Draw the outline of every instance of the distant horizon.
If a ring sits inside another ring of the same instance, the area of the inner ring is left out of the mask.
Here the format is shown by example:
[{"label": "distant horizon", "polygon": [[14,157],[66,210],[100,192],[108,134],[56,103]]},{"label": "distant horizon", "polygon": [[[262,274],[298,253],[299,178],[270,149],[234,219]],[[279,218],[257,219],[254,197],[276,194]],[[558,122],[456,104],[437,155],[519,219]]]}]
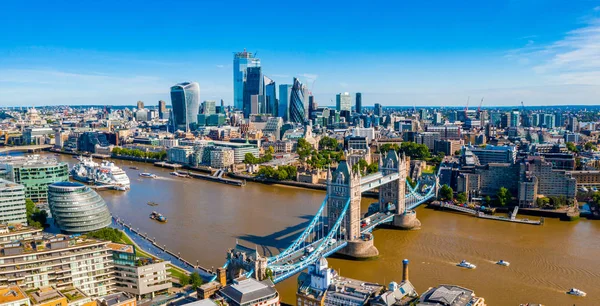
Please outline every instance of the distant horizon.
[{"label": "distant horizon", "polygon": [[128,105],[137,101],[170,101],[169,87],[184,80],[200,83],[200,100],[224,100],[231,106],[233,99],[233,53],[245,50],[255,53],[261,61],[262,73],[280,84],[291,84],[294,77],[298,77],[314,95],[317,102],[332,104],[338,92],[361,92],[367,104],[379,103],[385,106],[441,105],[461,107],[471,96],[471,105],[478,105],[481,97],[485,97],[484,105],[516,106],[523,100],[527,106],[560,105],[598,105],[600,99],[600,1],[580,1],[546,0],[542,5],[537,1],[494,1],[457,3],[438,0],[419,2],[392,2],[382,6],[376,2],[329,1],[300,8],[293,4],[266,0],[252,5],[252,18],[242,18],[249,13],[245,2],[192,1],[184,5],[196,18],[182,18],[177,10],[158,1],[104,1],[100,3],[77,3],[31,0],[25,10],[20,2],[3,2],[0,14],[0,106],[32,106],[70,104]]}]

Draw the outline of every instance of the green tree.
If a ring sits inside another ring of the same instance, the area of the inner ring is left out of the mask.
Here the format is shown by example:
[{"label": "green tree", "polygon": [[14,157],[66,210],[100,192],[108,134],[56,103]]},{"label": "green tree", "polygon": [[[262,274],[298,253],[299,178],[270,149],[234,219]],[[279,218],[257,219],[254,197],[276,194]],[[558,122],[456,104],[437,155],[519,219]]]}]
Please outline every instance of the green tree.
[{"label": "green tree", "polygon": [[338,149],[339,148],[339,144],[337,140],[337,139],[331,137],[325,136],[319,140],[319,148],[323,150],[331,150],[333,151]]},{"label": "green tree", "polygon": [[28,225],[33,227],[40,228],[44,227],[46,224],[48,214],[45,210],[40,210],[31,199],[26,199],[26,217]]},{"label": "green tree", "polygon": [[584,146],[584,149],[588,151],[591,150],[596,151],[597,149],[597,147],[591,142],[586,142]]},{"label": "green tree", "polygon": [[509,204],[512,200],[512,196],[510,192],[507,188],[503,187],[502,187],[498,190],[497,195],[497,205],[500,206],[505,206]]},{"label": "green tree", "polygon": [[567,142],[566,145],[567,149],[572,152],[576,152],[575,153],[579,152],[579,150],[573,142]]},{"label": "green tree", "polygon": [[273,273],[271,269],[269,268],[268,267],[265,271],[265,274],[266,278],[271,279],[269,280],[273,281]]},{"label": "green tree", "polygon": [[199,287],[203,284],[203,281],[201,277],[198,272],[192,272],[189,278],[189,282],[191,285],[193,289],[197,289]]},{"label": "green tree", "polygon": [[379,166],[376,162],[372,162],[374,163],[369,164],[367,168],[367,173],[374,173],[378,171],[379,170]]},{"label": "green tree", "polygon": [[440,188],[439,196],[440,195],[440,200],[445,200],[449,201],[453,199],[453,189],[449,186],[445,184]]},{"label": "green tree", "polygon": [[468,201],[467,196],[468,195],[464,192],[457,194],[456,201],[459,203],[466,203]]},{"label": "green tree", "polygon": [[247,164],[254,164],[258,163],[257,158],[251,153],[247,153],[244,155],[244,159],[243,162]]},{"label": "green tree", "polygon": [[485,203],[485,204],[490,205],[492,201],[491,200],[490,196],[488,195],[487,197],[486,195],[484,199]]},{"label": "green tree", "polygon": [[184,273],[182,273],[179,277],[179,282],[181,286],[185,286],[189,284],[190,282],[190,276],[188,274]]},{"label": "green tree", "polygon": [[273,146],[269,146],[267,151],[269,155],[270,153],[271,155],[275,153],[274,147]]}]

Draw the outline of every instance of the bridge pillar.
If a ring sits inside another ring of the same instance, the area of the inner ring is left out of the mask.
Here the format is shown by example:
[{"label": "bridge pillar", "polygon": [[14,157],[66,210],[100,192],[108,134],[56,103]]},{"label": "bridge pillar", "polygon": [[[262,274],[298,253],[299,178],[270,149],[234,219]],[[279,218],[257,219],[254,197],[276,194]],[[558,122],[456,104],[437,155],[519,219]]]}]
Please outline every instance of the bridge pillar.
[{"label": "bridge pillar", "polygon": [[[366,258],[373,257],[378,255],[378,251],[373,244],[372,235],[370,239],[363,239],[360,229],[361,215],[361,180],[360,173],[352,171],[352,165],[348,164],[346,160],[341,160],[333,176],[328,172],[327,187],[327,213],[329,230],[331,230],[336,222],[340,218],[344,218],[339,229],[340,233],[338,239],[343,239],[348,241],[348,245],[337,253],[354,258]],[[345,205],[350,200],[349,208],[345,215],[341,215]]]},{"label": "bridge pillar", "polygon": [[390,150],[385,157],[379,167],[385,176],[394,173],[399,173],[399,179],[383,185],[379,188],[379,195],[380,211],[384,212],[388,210],[390,204],[395,206],[389,211],[395,215],[392,225],[402,229],[415,229],[420,227],[421,223],[416,217],[416,212],[412,211],[407,211],[406,206],[406,180],[408,173],[408,158],[403,154],[399,157],[395,150]]}]

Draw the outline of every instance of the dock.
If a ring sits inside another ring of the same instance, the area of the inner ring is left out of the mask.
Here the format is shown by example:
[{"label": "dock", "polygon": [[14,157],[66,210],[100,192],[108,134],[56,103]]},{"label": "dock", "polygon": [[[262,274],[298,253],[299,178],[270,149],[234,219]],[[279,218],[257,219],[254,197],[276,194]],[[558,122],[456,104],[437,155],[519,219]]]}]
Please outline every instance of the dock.
[{"label": "dock", "polygon": [[182,167],[182,165],[173,163],[170,163],[162,161],[163,162],[155,162],[154,165],[155,166],[164,168],[175,169],[175,170],[178,169]]},{"label": "dock", "polygon": [[237,186],[245,186],[246,182],[245,180],[240,180],[227,178],[223,177],[226,171],[223,170],[217,170],[214,174],[210,175],[191,172],[177,171],[177,173],[184,175],[188,175],[193,178],[202,179],[210,181],[222,183]]},{"label": "dock", "polygon": [[501,221],[533,225],[543,225],[545,219],[536,220],[522,219],[516,218],[518,207],[515,207],[509,217],[499,216],[490,215],[480,211],[466,207],[456,205],[442,202],[440,203],[434,203],[429,204],[436,207],[453,210],[459,212],[465,213],[480,218],[484,219]]}]

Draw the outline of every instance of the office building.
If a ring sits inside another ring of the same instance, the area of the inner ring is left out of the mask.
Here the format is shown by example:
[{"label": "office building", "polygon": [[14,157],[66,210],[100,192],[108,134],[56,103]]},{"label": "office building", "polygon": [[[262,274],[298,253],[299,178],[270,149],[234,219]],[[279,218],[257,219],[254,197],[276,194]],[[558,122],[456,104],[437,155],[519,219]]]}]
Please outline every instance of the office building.
[{"label": "office building", "polygon": [[27,225],[25,197],[25,186],[3,179],[0,179],[0,223],[12,225],[17,224]]},{"label": "office building", "polygon": [[234,282],[233,284],[224,287],[218,292],[230,306],[277,306],[280,304],[279,299],[279,295],[273,283],[269,280],[259,281],[253,278],[249,278]]},{"label": "office building", "polygon": [[[262,72],[261,67],[257,66],[258,67],[248,67],[246,70],[246,80],[244,84],[243,97],[243,103],[242,110],[245,118],[249,118],[250,114],[255,113],[261,113],[261,107],[264,103],[263,104],[264,89]],[[255,103],[256,110],[253,113],[252,106],[252,96],[256,95],[257,99]]]},{"label": "office building", "polygon": [[374,106],[374,114],[377,116],[382,116],[383,114],[382,105],[378,103],[375,103]]},{"label": "office building", "polygon": [[54,130],[51,128],[36,128],[28,127],[24,129],[22,137],[23,139],[23,143],[27,145],[40,145],[45,144],[47,140],[49,140],[50,136],[54,134]]},{"label": "office building", "polygon": [[244,96],[244,87],[246,79],[247,68],[256,67],[260,67],[260,59],[255,58],[253,54],[245,50],[242,52],[238,52],[234,54],[233,71],[233,86],[234,92],[233,99],[234,97],[233,105],[235,109],[239,110],[243,110]]},{"label": "office building", "polygon": [[88,186],[75,182],[59,182],[50,185],[48,191],[48,200],[51,213],[57,226],[64,232],[72,234],[84,233],[101,229],[108,226],[112,223],[112,217],[105,202],[101,196]]},{"label": "office building", "polygon": [[10,156],[0,159],[0,177],[25,186],[25,198],[28,198],[37,203],[47,203],[48,193],[48,185],[57,182],[65,182],[69,180],[69,170],[67,162],[59,162],[53,158],[40,157],[39,154],[25,157],[12,157]]},{"label": "office building", "polygon": [[573,132],[571,133],[575,133],[579,131],[579,126],[578,122],[577,117],[572,116],[568,118],[567,130]]},{"label": "office building", "polygon": [[167,151],[167,160],[172,163],[175,163],[184,165],[190,163],[190,159],[195,149],[191,146],[174,146],[176,147],[169,148]]},{"label": "office building", "polygon": [[144,109],[144,102],[142,101],[137,101],[137,109],[139,110]]},{"label": "office building", "polygon": [[153,298],[157,294],[168,291],[172,284],[168,270],[169,261],[164,261],[157,258],[143,258],[137,257],[135,246],[115,243],[109,243],[108,246],[112,252],[113,259],[116,291],[117,290],[129,293],[140,299],[145,298]]},{"label": "office building", "polygon": [[517,155],[517,150],[515,146],[498,146],[488,145],[484,147],[467,146],[463,148],[463,152],[465,150],[471,151],[478,159],[480,164],[483,165],[490,163],[510,163],[515,164]]},{"label": "office building", "polygon": [[290,101],[289,108],[289,121],[296,123],[304,123],[308,118],[307,114],[308,110],[308,91],[305,85],[302,84],[298,78],[294,78],[294,82],[291,91]]},{"label": "office building", "polygon": [[98,148],[106,148],[110,146],[110,144],[106,136],[106,134],[98,132],[85,132],[79,135],[77,140],[77,144],[79,151],[95,153]]},{"label": "office building", "polygon": [[[0,255],[0,259],[3,263],[3,269],[0,269],[0,277],[8,284],[14,284],[19,283],[22,289],[27,292],[34,289],[49,286],[55,286],[59,291],[74,287],[79,289],[89,296],[99,296],[111,293],[114,289],[112,256],[110,250],[106,245],[110,242],[83,237],[72,237],[63,235],[51,236],[45,235],[35,241],[27,239],[3,245]],[[8,234],[0,232],[0,237]]]},{"label": "office building", "polygon": [[269,134],[274,136],[275,140],[279,140],[281,137],[281,129],[283,125],[283,121],[281,117],[271,117],[267,119],[267,123],[266,124],[264,129],[263,127],[263,132],[267,135]]},{"label": "office building", "polygon": [[440,133],[436,132],[423,132],[421,133],[417,133],[415,137],[415,141],[416,143],[426,145],[429,150],[433,152],[435,148],[435,142],[441,140],[440,135]]},{"label": "office building", "polygon": [[189,131],[191,125],[195,124],[197,121],[197,116],[199,111],[200,89],[199,84],[195,82],[183,82],[175,85],[171,87],[171,92],[172,116],[172,123],[175,129],[186,131]]},{"label": "office building", "polygon": [[317,105],[315,99],[313,95],[309,95],[308,100],[308,117],[309,119],[313,119],[313,114],[317,109]]},{"label": "office building", "polygon": [[209,116],[209,115],[216,114],[216,101],[212,100],[207,100],[202,103],[202,114]]},{"label": "office building", "polygon": [[358,92],[356,93],[355,104],[355,112],[361,114],[362,112],[362,93]]},{"label": "office building", "polygon": [[277,117],[278,104],[276,91],[277,90],[275,81],[274,81],[269,78],[265,76],[264,79],[265,90],[264,94],[265,104],[265,109],[262,113],[270,114]]},{"label": "office building", "polygon": [[234,164],[234,150],[230,148],[222,147],[216,147],[210,151],[210,163],[212,168],[221,169],[226,168]]},{"label": "office building", "polygon": [[278,105],[277,116],[282,118],[285,123],[289,120],[289,106],[292,89],[292,85],[286,84],[284,84],[279,86],[279,101]]},{"label": "office building", "polygon": [[346,111],[351,112],[352,108],[352,103],[350,94],[347,92],[343,92],[345,93],[340,93],[336,95],[336,110],[341,112],[342,111]]},{"label": "office building", "polygon": [[442,112],[434,112],[433,115],[433,123],[437,125],[441,124],[442,122],[443,117],[441,113]]},{"label": "office building", "polygon": [[167,112],[166,102],[163,100],[159,100],[158,103],[159,120],[160,119],[167,119],[169,118],[165,116]]}]

